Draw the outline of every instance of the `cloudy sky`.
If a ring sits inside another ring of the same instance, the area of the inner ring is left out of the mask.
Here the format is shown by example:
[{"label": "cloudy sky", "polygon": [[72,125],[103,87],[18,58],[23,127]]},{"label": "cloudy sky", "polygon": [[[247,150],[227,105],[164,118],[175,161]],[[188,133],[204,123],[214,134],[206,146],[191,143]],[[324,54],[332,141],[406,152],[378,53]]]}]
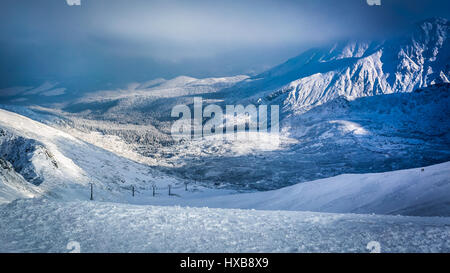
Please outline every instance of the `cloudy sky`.
[{"label": "cloudy sky", "polygon": [[160,77],[168,78],[183,74],[196,77],[219,76],[256,73],[282,62],[308,48],[329,43],[336,40],[352,38],[376,38],[394,34],[415,22],[434,16],[450,17],[450,1],[394,0],[381,0],[381,6],[369,6],[365,0],[300,0],[294,1],[272,0],[230,0],[224,1],[204,0],[155,0],[81,0],[81,5],[69,6],[65,0],[2,0],[0,12],[0,87],[28,84],[33,81],[51,80],[56,81],[99,82],[142,81]]}]

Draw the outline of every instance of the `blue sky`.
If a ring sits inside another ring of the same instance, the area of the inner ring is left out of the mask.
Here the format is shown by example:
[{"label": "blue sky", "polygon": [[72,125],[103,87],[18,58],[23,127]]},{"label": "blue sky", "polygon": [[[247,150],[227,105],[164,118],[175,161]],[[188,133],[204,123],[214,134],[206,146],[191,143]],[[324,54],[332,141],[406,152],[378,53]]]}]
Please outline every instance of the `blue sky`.
[{"label": "blue sky", "polygon": [[382,6],[368,6],[365,0],[306,0],[302,1],[264,0],[217,1],[211,0],[154,1],[146,0],[82,0],[81,6],[68,6],[65,0],[2,0],[0,14],[0,87],[25,84],[36,81],[119,82],[142,81],[160,77],[170,78],[181,74],[197,77],[258,73],[302,52],[309,47],[322,45],[337,40],[352,38],[376,38],[394,35],[412,23],[434,16],[449,17],[450,1],[381,0]]}]

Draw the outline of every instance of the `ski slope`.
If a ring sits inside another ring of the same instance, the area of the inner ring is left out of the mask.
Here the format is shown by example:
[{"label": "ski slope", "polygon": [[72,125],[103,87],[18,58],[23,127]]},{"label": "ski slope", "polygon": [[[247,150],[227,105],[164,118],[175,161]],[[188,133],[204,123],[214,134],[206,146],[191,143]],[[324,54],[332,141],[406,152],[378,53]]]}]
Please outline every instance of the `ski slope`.
[{"label": "ski slope", "polygon": [[245,210],[144,206],[83,201],[79,202],[57,202],[46,200],[29,199],[15,201],[9,204],[0,206],[0,252],[68,252],[74,249],[66,247],[79,244],[81,252],[364,252],[369,252],[366,245],[373,240],[379,243],[381,252],[450,252],[450,218],[438,218],[341,214],[330,214],[303,212]]}]

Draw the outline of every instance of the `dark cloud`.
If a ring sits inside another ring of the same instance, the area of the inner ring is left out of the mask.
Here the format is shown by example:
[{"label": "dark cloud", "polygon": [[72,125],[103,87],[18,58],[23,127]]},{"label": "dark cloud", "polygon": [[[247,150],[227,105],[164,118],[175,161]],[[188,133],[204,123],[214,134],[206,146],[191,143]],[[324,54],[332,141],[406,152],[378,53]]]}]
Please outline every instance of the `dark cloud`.
[{"label": "dark cloud", "polygon": [[449,17],[450,1],[392,0],[381,0],[382,6],[368,6],[365,0],[306,0],[302,1],[262,0],[217,1],[207,0],[153,1],[145,0],[83,0],[81,6],[68,6],[65,0],[2,0],[0,15],[0,62],[1,85],[5,86],[25,82],[31,79],[44,80],[76,79],[97,81],[130,80],[144,80],[157,77],[170,77],[181,74],[196,76],[210,76],[257,72],[297,54],[308,47],[328,43],[333,40],[351,38],[374,38],[395,34],[412,23],[433,16]]}]

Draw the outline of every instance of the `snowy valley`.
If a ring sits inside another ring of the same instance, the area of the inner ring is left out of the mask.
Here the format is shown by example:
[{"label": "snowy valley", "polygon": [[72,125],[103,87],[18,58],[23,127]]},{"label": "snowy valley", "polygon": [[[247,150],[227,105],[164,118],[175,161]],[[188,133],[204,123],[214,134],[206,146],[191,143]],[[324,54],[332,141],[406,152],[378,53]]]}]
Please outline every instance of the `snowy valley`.
[{"label": "snowy valley", "polygon": [[[82,252],[368,252],[367,243],[377,241],[383,252],[450,252],[450,48],[448,37],[450,23],[446,19],[435,18],[418,23],[412,31],[400,38],[383,41],[350,41],[310,50],[258,75],[199,79],[183,76],[169,80],[159,79],[110,90],[96,90],[71,98],[54,83],[22,89],[7,89],[14,95],[1,97],[0,114],[0,252],[68,252],[67,244],[72,241],[80,242]],[[202,97],[206,104],[274,104],[280,106],[280,145],[274,145],[270,137],[244,141],[207,138],[176,143],[170,136],[170,127],[174,120],[170,115],[172,107],[179,104],[193,105],[193,97]],[[38,101],[41,95],[52,97],[47,103]]]}]

